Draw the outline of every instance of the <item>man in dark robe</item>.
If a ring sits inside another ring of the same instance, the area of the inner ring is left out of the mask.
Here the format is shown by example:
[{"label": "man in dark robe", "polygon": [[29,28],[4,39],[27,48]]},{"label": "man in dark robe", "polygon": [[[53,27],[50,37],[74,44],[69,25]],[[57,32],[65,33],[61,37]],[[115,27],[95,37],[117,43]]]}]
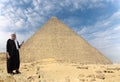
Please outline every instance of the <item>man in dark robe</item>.
[{"label": "man in dark robe", "polygon": [[20,63],[19,52],[19,48],[22,46],[23,42],[22,42],[20,46],[18,42],[16,39],[16,34],[14,33],[12,34],[11,35],[11,39],[9,39],[8,38],[6,47],[7,55],[7,72],[10,74],[14,74],[13,70],[14,71],[15,69],[17,75],[18,74],[21,72],[19,71]]}]

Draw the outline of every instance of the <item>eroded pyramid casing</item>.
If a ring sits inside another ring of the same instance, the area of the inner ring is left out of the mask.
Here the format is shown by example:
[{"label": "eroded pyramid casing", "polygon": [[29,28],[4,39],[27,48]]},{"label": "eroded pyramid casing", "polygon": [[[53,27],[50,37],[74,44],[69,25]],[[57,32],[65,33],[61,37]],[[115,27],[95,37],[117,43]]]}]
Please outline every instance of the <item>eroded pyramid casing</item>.
[{"label": "eroded pyramid casing", "polygon": [[62,22],[55,17],[53,17],[44,25],[29,39],[28,40],[23,46],[20,51],[21,57],[21,61],[24,62],[30,62],[43,59],[49,58],[53,58],[60,61],[83,63],[84,64],[111,64],[111,61],[110,61],[98,51],[90,45],[81,37],[72,30]]}]

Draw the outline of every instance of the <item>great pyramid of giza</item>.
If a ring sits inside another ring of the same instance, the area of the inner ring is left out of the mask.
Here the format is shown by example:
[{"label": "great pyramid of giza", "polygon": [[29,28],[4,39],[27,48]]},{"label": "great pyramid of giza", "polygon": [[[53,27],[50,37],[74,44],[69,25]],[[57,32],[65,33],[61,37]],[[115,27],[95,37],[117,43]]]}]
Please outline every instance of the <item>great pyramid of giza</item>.
[{"label": "great pyramid of giza", "polygon": [[81,37],[67,26],[62,22],[55,17],[53,17],[45,24],[29,39],[26,42],[23,46],[20,51],[21,57],[21,61],[24,62],[30,62],[42,59],[51,58],[53,58],[59,61],[70,62],[75,62],[83,64],[111,64],[111,61],[104,56],[102,54],[89,44]]}]

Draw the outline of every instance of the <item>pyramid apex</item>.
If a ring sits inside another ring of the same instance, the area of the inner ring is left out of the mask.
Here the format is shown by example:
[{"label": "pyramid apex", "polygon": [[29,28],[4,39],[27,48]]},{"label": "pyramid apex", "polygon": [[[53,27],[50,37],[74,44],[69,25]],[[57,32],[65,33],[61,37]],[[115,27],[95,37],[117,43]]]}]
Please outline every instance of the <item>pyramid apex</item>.
[{"label": "pyramid apex", "polygon": [[48,23],[52,24],[50,25],[54,24],[54,25],[61,22],[57,17],[53,16],[49,19]]},{"label": "pyramid apex", "polygon": [[59,19],[57,17],[53,16],[52,15],[51,19]]},{"label": "pyramid apex", "polygon": [[57,17],[53,16],[49,19],[51,20],[55,20],[53,21],[58,20],[59,20]]}]

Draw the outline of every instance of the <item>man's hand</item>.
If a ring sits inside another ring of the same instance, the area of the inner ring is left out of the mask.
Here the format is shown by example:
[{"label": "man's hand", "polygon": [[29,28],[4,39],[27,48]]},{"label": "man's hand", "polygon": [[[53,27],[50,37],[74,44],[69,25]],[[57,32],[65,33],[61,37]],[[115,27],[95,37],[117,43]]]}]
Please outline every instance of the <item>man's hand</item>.
[{"label": "man's hand", "polygon": [[24,42],[23,40],[22,43],[20,45],[21,47],[24,43]]},{"label": "man's hand", "polygon": [[10,56],[8,52],[6,54],[8,59],[10,59]]},{"label": "man's hand", "polygon": [[24,44],[24,42],[23,40],[21,44]]},{"label": "man's hand", "polygon": [[8,55],[7,58],[10,59],[10,55]]}]

